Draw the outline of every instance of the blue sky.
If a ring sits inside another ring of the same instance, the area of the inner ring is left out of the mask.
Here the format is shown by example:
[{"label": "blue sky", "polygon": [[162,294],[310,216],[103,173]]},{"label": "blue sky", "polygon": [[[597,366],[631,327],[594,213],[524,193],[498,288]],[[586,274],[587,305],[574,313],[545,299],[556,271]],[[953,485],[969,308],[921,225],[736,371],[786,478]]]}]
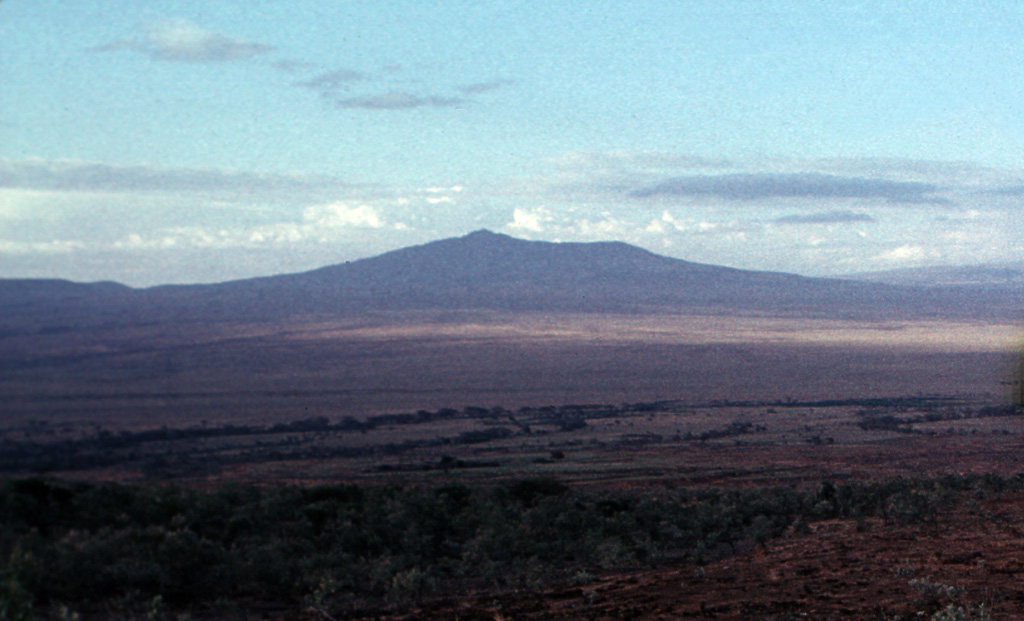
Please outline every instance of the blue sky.
[{"label": "blue sky", "polygon": [[86,281],[108,279],[135,285],[209,281],[302,270],[486,228],[525,238],[564,241],[624,240],[666,255],[709,263],[819,275],[908,267],[1020,261],[1024,254],[1024,12],[1017,2],[509,2],[104,1],[6,0],[0,3],[0,277],[55,277]]}]

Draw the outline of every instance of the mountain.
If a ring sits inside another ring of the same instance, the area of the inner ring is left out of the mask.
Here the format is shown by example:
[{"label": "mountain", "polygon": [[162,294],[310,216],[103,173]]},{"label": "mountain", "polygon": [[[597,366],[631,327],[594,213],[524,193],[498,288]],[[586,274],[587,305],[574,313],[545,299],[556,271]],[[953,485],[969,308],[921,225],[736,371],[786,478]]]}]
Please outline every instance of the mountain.
[{"label": "mountain", "polygon": [[216,286],[221,296],[277,312],[330,312],[334,311],[456,309],[623,312],[680,310],[694,306],[755,309],[767,302],[774,308],[797,303],[816,281],[793,275],[747,271],[670,259],[621,242],[561,243],[527,241],[483,230],[461,237],[398,250],[371,258],[303,273],[231,282]]},{"label": "mountain", "polygon": [[55,279],[0,279],[0,337],[22,333],[26,325],[41,325],[50,330],[57,324],[67,323],[71,321],[91,323],[100,318],[109,318],[113,308],[128,308],[138,297],[139,291],[121,284],[109,282],[81,283]]},{"label": "mountain", "polygon": [[742,270],[664,257],[621,242],[563,243],[527,241],[483,230],[458,238],[446,239],[306,272],[202,285],[180,285],[133,289],[111,283],[79,284],[60,281],[0,281],[0,325],[13,326],[19,321],[62,326],[133,324],[185,321],[272,321],[286,317],[348,315],[379,311],[470,310],[571,312],[761,314],[866,319],[904,317],[1018,318],[1024,303],[1022,291],[957,287],[911,287],[844,279],[810,278],[791,274]]},{"label": "mountain", "polygon": [[921,286],[972,286],[1015,287],[1024,288],[1024,261],[1014,263],[968,265],[964,266],[935,266],[915,268],[908,268],[851,274],[845,277],[852,279],[889,284]]}]

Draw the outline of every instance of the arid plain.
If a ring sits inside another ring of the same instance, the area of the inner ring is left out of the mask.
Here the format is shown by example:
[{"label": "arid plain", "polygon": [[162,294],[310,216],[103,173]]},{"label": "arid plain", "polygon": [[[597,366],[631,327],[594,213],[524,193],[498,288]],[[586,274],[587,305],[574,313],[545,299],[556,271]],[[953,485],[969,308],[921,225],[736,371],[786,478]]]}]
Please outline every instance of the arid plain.
[{"label": "arid plain", "polygon": [[427,408],[478,406],[514,408],[579,403],[610,403],[673,400],[696,404],[717,400],[754,401],[830,399],[919,395],[970,396],[994,401],[1007,396],[1021,337],[1021,327],[1007,323],[906,320],[863,321],[745,316],[568,314],[472,312],[395,313],[280,323],[243,323],[97,328],[74,333],[5,338],[3,351],[20,362],[0,380],[6,398],[0,408],[9,427],[43,419],[58,423],[94,423],[113,429],[237,422],[277,423],[308,415],[361,417]]},{"label": "arid plain", "polygon": [[903,287],[740,271],[669,260],[621,244],[545,245],[482,232],[314,272],[216,285],[133,290],[115,285],[7,281],[0,332],[0,467],[11,564],[3,583],[25,609],[90,618],[315,619],[575,619],[1012,618],[1024,614],[1024,594],[1019,590],[1024,423],[1020,413],[1022,327],[1018,321],[1019,288]]}]

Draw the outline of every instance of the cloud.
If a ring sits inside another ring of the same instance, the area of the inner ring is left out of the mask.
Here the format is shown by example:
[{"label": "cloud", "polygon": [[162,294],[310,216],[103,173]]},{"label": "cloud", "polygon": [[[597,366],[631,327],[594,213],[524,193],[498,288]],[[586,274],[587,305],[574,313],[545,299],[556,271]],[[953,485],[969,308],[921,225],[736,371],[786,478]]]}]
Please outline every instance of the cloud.
[{"label": "cloud", "polygon": [[181,19],[172,19],[149,23],[140,35],[132,38],[115,41],[92,49],[95,52],[126,50],[142,53],[156,60],[191,63],[207,63],[239,60],[274,51],[272,46],[233,38],[207,30],[191,22]]},{"label": "cloud", "polygon": [[[437,108],[461,106],[469,102],[471,97],[493,91],[513,83],[511,80],[501,79],[465,85],[458,89],[462,96],[444,96],[428,94],[419,94],[398,90],[380,94],[371,94],[336,100],[334,105],[339,108],[375,110],[404,110],[431,107]],[[336,77],[332,74],[325,74],[307,82],[297,83],[296,85],[317,89],[326,92],[355,80],[366,78],[363,74],[342,70]]]},{"label": "cloud", "polygon": [[294,83],[294,86],[302,87],[324,92],[329,92],[342,87],[350,83],[365,80],[369,77],[361,72],[348,69],[338,69],[333,71],[322,73],[307,80]]},{"label": "cloud", "polygon": [[[301,219],[294,221],[275,222],[256,226],[177,226],[163,228],[147,234],[130,233],[110,245],[113,249],[156,250],[191,248],[227,248],[254,247],[308,243],[328,243],[343,239],[354,230],[367,229],[381,229],[389,226],[377,208],[366,204],[356,204],[340,201],[333,203],[311,206],[303,210]],[[401,225],[397,224],[390,227],[399,230]]]},{"label": "cloud", "polygon": [[923,246],[919,245],[904,244],[873,257],[878,260],[890,263],[898,263],[902,264],[918,262],[926,258],[929,254]]},{"label": "cloud", "polygon": [[376,110],[401,110],[425,107],[449,107],[461,105],[465,103],[464,99],[456,97],[445,97],[430,95],[420,95],[399,91],[377,95],[368,95],[338,100],[334,104],[340,108]]},{"label": "cloud", "polygon": [[333,190],[355,187],[335,178],[311,175],[227,171],[214,169],[164,168],[144,165],[130,166],[71,160],[52,161],[37,159],[15,160],[0,158],[0,188],[43,190],[65,192],[232,192],[250,196],[262,192],[284,192]]},{"label": "cloud", "polygon": [[865,222],[876,222],[874,218],[867,214],[849,211],[829,211],[803,215],[790,215],[777,218],[772,221],[774,224],[787,225],[814,224],[839,224]]},{"label": "cloud", "polygon": [[824,157],[820,158],[764,156],[713,158],[695,154],[658,151],[615,150],[611,151],[572,151],[550,161],[560,170],[596,175],[619,174],[623,179],[642,180],[632,187],[641,191],[669,181],[723,177],[722,183],[741,183],[744,175],[754,177],[748,182],[767,182],[774,178],[779,183],[811,185],[816,176],[821,183],[831,180],[902,183],[913,182],[924,184],[923,193],[946,193],[953,189],[1014,187],[1024,185],[1024,170],[998,169],[969,163],[887,158]]},{"label": "cloud", "polygon": [[675,217],[669,211],[664,211],[660,218],[651,220],[644,225],[642,230],[649,234],[681,233],[693,236],[743,236],[756,229],[757,225],[745,225],[736,221],[714,222],[704,219],[685,218],[681,219]]},{"label": "cloud", "polygon": [[346,227],[381,228],[385,225],[379,211],[370,205],[362,204],[353,207],[341,202],[310,207],[303,212],[303,219],[316,225],[331,228]]},{"label": "cloud", "polygon": [[827,169],[834,172],[851,173],[861,175],[878,175],[891,176],[895,174],[908,177],[921,178],[963,179],[973,177],[987,170],[965,162],[873,157],[864,157],[860,158],[819,158],[807,161],[804,165],[812,162],[818,169]]},{"label": "cloud", "polygon": [[226,246],[245,246],[269,244],[294,244],[302,242],[312,242],[325,243],[337,240],[353,229],[381,229],[389,226],[377,208],[366,204],[353,204],[342,201],[333,203],[308,207],[303,211],[301,221],[274,223],[249,229],[238,229],[220,243]]},{"label": "cloud", "polygon": [[539,207],[532,210],[517,208],[513,211],[513,220],[505,226],[509,229],[539,233],[544,231],[546,225],[554,220],[550,211],[543,207]]},{"label": "cloud", "polygon": [[602,214],[601,218],[592,220],[588,219],[583,219],[575,223],[575,233],[587,239],[622,239],[634,232],[636,227],[633,224],[607,214]]},{"label": "cloud", "polygon": [[1001,187],[991,190],[991,193],[1004,196],[1017,197],[1024,197],[1024,184],[1019,185],[1014,185]]},{"label": "cloud", "polygon": [[735,163],[722,159],[714,159],[692,154],[657,151],[583,151],[578,150],[565,153],[551,160],[556,167],[563,169],[613,171],[639,173],[657,171],[663,174],[665,170],[679,171],[684,170],[718,169],[735,167]]},{"label": "cloud", "polygon": [[13,255],[30,254],[67,254],[87,247],[86,243],[75,240],[56,240],[41,242],[31,242],[0,239],[0,254],[9,254]]},{"label": "cloud", "polygon": [[752,201],[774,198],[816,198],[825,199],[850,198],[883,199],[891,203],[936,204],[948,204],[948,200],[932,195],[940,189],[935,184],[909,181],[895,181],[877,178],[847,177],[816,173],[738,173],[719,175],[699,175],[669,179],[649,187],[633,190],[630,195],[637,198],[662,197],[711,197],[737,201]]},{"label": "cloud", "polygon": [[502,88],[502,87],[514,84],[513,80],[501,79],[471,84],[460,87],[459,91],[466,95],[472,95],[485,93]]},{"label": "cloud", "polygon": [[677,220],[674,216],[667,211],[664,211],[660,219],[651,220],[644,229],[645,232],[659,234],[664,233],[669,230],[683,230],[685,225]]}]

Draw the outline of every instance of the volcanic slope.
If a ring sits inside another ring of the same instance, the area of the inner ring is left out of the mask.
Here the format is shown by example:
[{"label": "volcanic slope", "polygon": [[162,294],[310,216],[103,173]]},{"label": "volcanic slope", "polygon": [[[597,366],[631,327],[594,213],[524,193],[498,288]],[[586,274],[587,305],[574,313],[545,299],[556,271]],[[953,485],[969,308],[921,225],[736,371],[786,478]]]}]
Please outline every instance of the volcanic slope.
[{"label": "volcanic slope", "polygon": [[1024,307],[1023,291],[993,290],[975,287],[913,287],[839,279],[813,278],[784,273],[749,271],[668,258],[621,242],[563,243],[528,241],[483,230],[466,235],[389,252],[381,255],[304,272],[203,285],[169,285],[136,290],[108,283],[85,285],[55,281],[0,281],[0,306],[7,329],[17,329],[19,323],[75,325],[103,323],[147,324],[186,320],[192,322],[248,320],[270,321],[297,316],[356,315],[375,311],[470,310],[570,312],[746,314],[860,319],[933,318],[1014,319]]}]

